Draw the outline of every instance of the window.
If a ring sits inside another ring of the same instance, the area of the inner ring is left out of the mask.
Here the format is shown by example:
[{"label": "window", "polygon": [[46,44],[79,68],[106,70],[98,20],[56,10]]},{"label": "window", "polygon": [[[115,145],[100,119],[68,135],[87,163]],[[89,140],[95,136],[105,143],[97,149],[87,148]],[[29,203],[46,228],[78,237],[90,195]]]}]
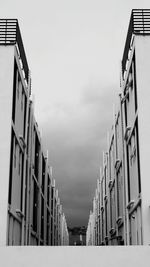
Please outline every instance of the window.
[{"label": "window", "polygon": [[101,206],[103,206],[103,179],[105,178],[102,178],[101,185]]},{"label": "window", "polygon": [[135,55],[134,53],[133,60],[133,82],[134,90],[135,104],[135,112],[137,109],[137,92],[136,77],[136,66],[135,59]]},{"label": "window", "polygon": [[47,181],[47,204],[49,207],[50,198],[49,200],[50,196],[50,179],[48,174]]},{"label": "window", "polygon": [[38,180],[39,168],[39,159],[40,145],[36,131],[35,132],[35,150],[34,165],[34,172],[37,180]]},{"label": "window", "polygon": [[134,130],[132,134],[131,141],[129,148],[130,147],[129,151],[130,149],[130,161],[131,167],[135,161],[136,155],[136,142],[135,137],[135,133]]},{"label": "window", "polygon": [[23,107],[24,97],[23,89],[22,91],[21,98],[21,111],[23,111]]},{"label": "window", "polygon": [[20,92],[21,86],[21,79],[19,74],[18,72],[18,77],[17,90],[17,98],[19,99]]},{"label": "window", "polygon": [[34,179],[33,177],[33,229],[36,233],[37,229],[37,221],[38,207],[38,187],[35,180]]},{"label": "window", "polygon": [[17,92],[17,97],[19,100],[19,83],[18,81]]},{"label": "window", "polygon": [[115,197],[115,183],[114,183],[111,189],[110,194],[110,213],[111,219],[110,217],[111,221],[111,228],[115,228],[116,218],[116,212]]},{"label": "window", "polygon": [[20,202],[20,208],[22,212],[22,207],[23,209],[22,205],[24,203],[22,203],[23,189],[24,189],[23,186],[23,180],[24,176],[23,178],[24,174],[24,162],[23,164],[24,160],[24,156],[23,153],[21,157],[22,163],[20,167],[22,168],[20,168],[21,170],[21,192],[20,197],[21,201]]},{"label": "window", "polygon": [[19,176],[21,172],[21,168],[22,158],[22,154],[23,153],[19,152],[19,159],[18,164],[19,162],[18,171]]},{"label": "window", "polygon": [[23,120],[24,118],[23,132],[24,137],[25,139],[26,125],[26,119],[27,105],[27,98],[25,94],[24,95],[24,116]]},{"label": "window", "polygon": [[47,208],[47,229],[46,242],[48,246],[49,242],[49,226],[50,218],[50,214]]},{"label": "window", "polygon": [[16,92],[18,77],[17,79],[18,75],[17,64],[15,60],[14,61],[14,71],[13,86],[13,97],[12,112],[12,119],[15,124],[15,117],[16,103]]},{"label": "window", "polygon": [[138,171],[138,179],[139,193],[141,192],[141,180],[140,165],[140,157],[139,144],[139,140],[138,125],[138,118],[135,125],[136,129],[136,141],[137,153],[137,157]]},{"label": "window", "polygon": [[41,196],[41,239],[44,239],[44,199],[42,195]]},{"label": "window", "polygon": [[122,171],[122,167],[120,167],[117,173],[117,205],[118,217],[122,217],[123,215],[123,180]]},{"label": "window", "polygon": [[108,210],[107,206],[107,202],[105,202],[105,234],[107,237],[107,226],[108,228],[107,219],[107,208]]},{"label": "window", "polygon": [[42,192],[44,195],[44,191],[45,187],[44,189],[45,177],[45,169],[46,165],[45,160],[43,154],[42,156],[42,182],[41,189],[42,187]]},{"label": "window", "polygon": [[14,136],[14,168],[16,168],[16,158],[17,146],[16,141]]},{"label": "window", "polygon": [[11,145],[10,160],[10,165],[9,180],[9,192],[8,199],[8,203],[11,204],[12,187],[12,183],[13,169],[13,154],[14,140],[14,134],[12,130],[11,137]]},{"label": "window", "polygon": [[139,152],[138,133],[137,120],[136,122],[133,131],[132,131],[129,143],[127,145],[127,149],[128,155],[127,153],[128,162],[127,166],[129,170],[128,171],[128,184],[130,191],[130,197],[129,201],[137,199],[139,194],[141,191],[140,172]]},{"label": "window", "polygon": [[104,173],[105,185],[105,195],[106,197],[106,193],[107,183],[107,176],[106,165],[104,169]]},{"label": "window", "polygon": [[119,116],[118,114],[118,118],[116,122],[115,129],[115,139],[116,143],[115,141],[116,145],[116,159],[118,159],[119,155],[119,140],[120,142],[119,138],[120,140],[119,135]]}]

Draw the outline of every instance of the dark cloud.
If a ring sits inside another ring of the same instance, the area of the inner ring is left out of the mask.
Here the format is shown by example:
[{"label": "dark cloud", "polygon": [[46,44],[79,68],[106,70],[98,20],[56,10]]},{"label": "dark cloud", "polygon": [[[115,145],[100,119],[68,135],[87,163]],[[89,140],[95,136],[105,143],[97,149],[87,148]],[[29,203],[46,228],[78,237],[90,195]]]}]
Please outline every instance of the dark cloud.
[{"label": "dark cloud", "polygon": [[44,145],[49,151],[49,159],[50,163],[53,167],[53,173],[59,192],[60,197],[66,217],[67,221],[70,226],[79,225],[87,225],[88,221],[89,212],[92,207],[92,198],[93,198],[96,185],[96,181],[99,175],[99,169],[102,159],[102,153],[106,148],[106,133],[110,128],[112,121],[112,109],[115,93],[113,87],[103,88],[103,86],[94,85],[85,87],[81,91],[80,98],[77,104],[71,103],[70,104],[60,103],[55,107],[55,112],[53,112],[53,116],[50,115],[48,121],[42,124]]}]

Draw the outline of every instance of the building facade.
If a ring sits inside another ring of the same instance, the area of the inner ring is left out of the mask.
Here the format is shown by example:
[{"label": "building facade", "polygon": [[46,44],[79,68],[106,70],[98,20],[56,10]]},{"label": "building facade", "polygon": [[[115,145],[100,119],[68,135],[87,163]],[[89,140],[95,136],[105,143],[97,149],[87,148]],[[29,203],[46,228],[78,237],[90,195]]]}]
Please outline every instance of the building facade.
[{"label": "building facade", "polygon": [[69,245],[72,246],[85,246],[86,244],[86,227],[84,226],[80,227],[78,227],[68,228],[69,234]]},{"label": "building facade", "polygon": [[0,123],[1,127],[0,136],[0,185],[1,189],[0,200],[0,214],[1,218],[0,223],[0,245],[69,245],[69,239],[66,221],[62,208],[52,173],[52,169],[49,165],[48,158],[48,154],[44,152],[41,138],[37,123],[34,114],[34,102],[31,96],[31,80],[30,73],[19,28],[18,21],[13,19],[0,19],[0,81],[1,85],[0,96]]},{"label": "building facade", "polygon": [[111,132],[108,138],[108,146],[103,156],[103,165],[100,171],[100,176],[97,182],[97,187],[93,204],[93,210],[90,214],[86,238],[87,245],[150,245],[150,205],[149,182],[149,162],[150,140],[149,97],[149,91],[150,77],[149,73],[150,65],[150,10],[146,9],[132,10],[127,36],[122,60],[121,71],[121,92],[119,96],[118,106],[114,114],[114,118]]}]

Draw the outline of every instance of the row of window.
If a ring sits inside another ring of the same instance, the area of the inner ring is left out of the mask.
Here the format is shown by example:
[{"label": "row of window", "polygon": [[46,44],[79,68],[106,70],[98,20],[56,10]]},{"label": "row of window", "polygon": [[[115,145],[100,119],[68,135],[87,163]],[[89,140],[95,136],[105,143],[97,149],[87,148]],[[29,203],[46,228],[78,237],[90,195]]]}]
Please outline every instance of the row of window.
[{"label": "row of window", "polygon": [[13,88],[12,111],[12,128],[10,154],[10,173],[9,182],[8,205],[8,224],[7,239],[8,245],[69,245],[67,225],[58,194],[58,191],[55,186],[55,181],[52,176],[48,163],[48,158],[44,154],[40,135],[37,124],[35,120],[32,102],[29,98],[26,86],[23,81],[22,73],[17,56],[15,56],[14,65],[14,79]]},{"label": "row of window", "polygon": [[112,129],[112,131],[109,142],[109,148],[104,157],[104,162],[95,195],[93,206],[93,210],[90,215],[87,231],[87,245],[105,245],[142,244],[141,204],[140,160],[139,151],[138,122],[137,108],[138,110],[137,101],[136,74],[135,53],[133,50],[132,56],[128,65],[128,71],[123,92],[120,99],[118,111],[115,115],[115,120]]}]

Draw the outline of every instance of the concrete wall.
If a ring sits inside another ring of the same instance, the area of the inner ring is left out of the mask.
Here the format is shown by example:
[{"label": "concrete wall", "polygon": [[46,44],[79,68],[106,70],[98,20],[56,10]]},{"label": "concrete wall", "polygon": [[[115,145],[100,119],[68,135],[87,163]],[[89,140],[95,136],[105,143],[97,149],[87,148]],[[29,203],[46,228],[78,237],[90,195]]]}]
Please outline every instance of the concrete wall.
[{"label": "concrete wall", "polygon": [[0,46],[0,103],[0,186],[1,190],[0,197],[0,245],[6,245],[7,220],[8,200],[9,177],[10,155],[11,130],[12,107],[13,85],[14,58],[14,46],[7,47],[9,46]]},{"label": "concrete wall", "polygon": [[[0,186],[1,190],[0,197],[0,245],[68,245],[69,243],[67,226],[65,218],[61,222],[62,210],[59,214],[60,202],[53,178],[49,166],[48,157],[43,150],[40,134],[37,123],[34,116],[34,106],[32,102],[29,98],[30,84],[30,78],[28,85],[25,83],[21,60],[17,46],[0,46],[0,82],[1,86],[0,95],[0,168]],[[51,194],[52,186],[54,194]],[[48,178],[49,180],[49,188],[48,185]],[[53,208],[51,205],[53,202]],[[60,225],[62,222],[63,226]]]},{"label": "concrete wall", "polygon": [[143,238],[143,243],[149,245],[150,245],[150,174],[149,176],[150,170],[150,156],[149,158],[150,150],[150,36],[136,36],[135,41],[136,65],[137,88],[138,102],[138,112],[139,134],[140,158],[141,181],[142,203],[142,216]]}]

